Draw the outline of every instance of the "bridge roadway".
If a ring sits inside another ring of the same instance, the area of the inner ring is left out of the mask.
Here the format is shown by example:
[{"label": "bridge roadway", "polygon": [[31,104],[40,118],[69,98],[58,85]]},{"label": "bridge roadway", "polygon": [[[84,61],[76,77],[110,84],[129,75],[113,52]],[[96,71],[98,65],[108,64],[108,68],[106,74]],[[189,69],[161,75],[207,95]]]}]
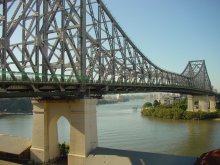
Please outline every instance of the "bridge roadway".
[{"label": "bridge roadway", "polygon": [[[13,82],[7,81],[1,82],[0,80],[0,86],[6,88],[7,86],[7,93],[4,89],[0,91],[0,98],[28,97],[57,98],[84,98],[82,97],[101,98],[105,94],[129,93],[136,93],[159,92],[164,92],[177,93],[195,95],[218,95],[212,91],[193,88],[188,88],[179,86],[159,85],[140,84],[136,83],[129,84],[123,84],[117,83],[119,84],[103,83],[71,83],[65,82],[61,83],[49,82],[21,82]],[[33,91],[33,86],[37,86],[41,90]]]}]

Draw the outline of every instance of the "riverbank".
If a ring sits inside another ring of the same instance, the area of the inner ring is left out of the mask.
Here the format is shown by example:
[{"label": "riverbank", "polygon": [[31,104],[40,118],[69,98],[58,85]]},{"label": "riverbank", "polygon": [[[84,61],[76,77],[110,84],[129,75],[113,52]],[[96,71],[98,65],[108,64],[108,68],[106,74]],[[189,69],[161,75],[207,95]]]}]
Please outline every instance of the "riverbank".
[{"label": "riverbank", "polygon": [[199,111],[195,112],[183,110],[175,108],[168,108],[163,106],[159,106],[155,108],[146,108],[142,110],[141,114],[144,116],[150,116],[158,118],[170,119],[185,120],[207,120],[219,118],[219,113],[217,112],[209,112]]},{"label": "riverbank", "polygon": [[2,117],[14,115],[32,115],[34,113],[0,113],[0,119]]},{"label": "riverbank", "polygon": [[215,121],[220,121],[220,118],[214,118],[216,119],[212,119]]}]

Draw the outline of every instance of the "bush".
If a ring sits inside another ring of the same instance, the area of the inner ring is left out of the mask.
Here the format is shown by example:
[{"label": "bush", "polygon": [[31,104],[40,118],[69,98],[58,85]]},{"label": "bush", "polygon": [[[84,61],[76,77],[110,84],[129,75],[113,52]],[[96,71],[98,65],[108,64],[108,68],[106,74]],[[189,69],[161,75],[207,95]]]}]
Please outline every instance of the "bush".
[{"label": "bush", "polygon": [[181,119],[190,120],[199,119],[197,120],[211,119],[215,118],[220,117],[220,113],[219,109],[217,112],[206,112],[200,111],[196,112],[186,111],[187,107],[186,99],[182,101],[181,102],[181,103],[173,105],[160,105],[160,101],[159,103],[156,99],[154,102],[154,107],[151,106],[151,108],[145,108],[148,106],[152,105],[151,103],[149,104],[148,102],[143,105],[142,115],[145,116],[151,116],[160,118],[171,119]]},{"label": "bush", "polygon": [[197,112],[185,111],[183,117],[183,119],[190,120],[195,119],[199,119],[199,113]]},{"label": "bush", "polygon": [[178,108],[185,111],[187,108],[187,104],[182,104],[178,105]]},{"label": "bush", "polygon": [[164,109],[163,112],[163,118],[168,119],[173,119],[173,115],[174,117],[172,109]]},{"label": "bush", "polygon": [[142,111],[142,115],[145,116],[150,116],[159,118],[170,119],[177,119],[192,120],[196,119],[199,120],[210,119],[217,118],[219,114],[218,112],[205,112],[199,111],[197,112],[185,111],[181,109],[171,108],[162,108],[160,105],[160,107],[149,109],[143,109]]},{"label": "bush", "polygon": [[142,113],[143,116],[153,116],[155,110],[153,109],[143,109],[141,113]]},{"label": "bush", "polygon": [[59,144],[60,157],[63,158],[67,157],[67,156],[69,152],[69,144],[68,146],[65,142],[61,144]]},{"label": "bush", "polygon": [[148,102],[147,102],[141,107],[145,108],[154,106],[151,104],[153,103]]},{"label": "bush", "polygon": [[179,109],[174,109],[174,112],[173,119],[183,119],[184,111],[185,110]]},{"label": "bush", "polygon": [[220,110],[218,109],[216,113],[218,114],[216,114],[219,119],[220,117]]},{"label": "bush", "polygon": [[158,100],[154,100],[153,106],[156,107],[160,105],[161,104]]}]

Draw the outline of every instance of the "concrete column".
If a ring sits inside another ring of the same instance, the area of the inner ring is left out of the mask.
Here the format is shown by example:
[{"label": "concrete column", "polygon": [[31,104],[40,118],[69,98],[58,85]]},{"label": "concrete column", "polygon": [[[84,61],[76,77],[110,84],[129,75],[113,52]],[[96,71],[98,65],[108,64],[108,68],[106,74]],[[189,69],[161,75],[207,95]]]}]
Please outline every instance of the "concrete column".
[{"label": "concrete column", "polygon": [[45,109],[46,105],[44,103],[40,104],[36,101],[32,101],[33,107],[33,119],[32,138],[31,157],[31,159],[37,162],[43,163],[48,161],[49,159],[49,153],[48,134],[48,112],[46,108]]},{"label": "concrete column", "polygon": [[76,107],[72,109],[71,116],[71,129],[70,134],[71,138],[70,145],[70,151],[68,157],[68,164],[71,165],[75,165],[73,164],[80,165],[84,165],[85,163],[85,159],[88,155],[90,151],[96,148],[97,144],[97,134],[96,113],[96,101],[92,100],[79,100],[77,104],[73,105]]},{"label": "concrete column", "polygon": [[96,99],[81,99],[79,100],[45,100],[33,101],[33,108],[34,106],[33,114],[33,131],[32,140],[31,155],[31,159],[38,163],[49,162],[47,161],[56,159],[59,155],[58,142],[57,123],[58,119],[62,116],[66,118],[69,122],[70,126],[70,148],[68,158],[68,165],[76,164],[85,165],[85,160],[91,150],[95,149],[97,145],[97,138],[96,103]]},{"label": "concrete column", "polygon": [[216,101],[215,96],[209,96],[209,100],[210,110],[212,112],[216,111]]},{"label": "concrete column", "polygon": [[165,103],[165,98],[161,98],[160,101],[163,106]]},{"label": "concrete column", "polygon": [[208,96],[200,96],[199,99],[199,108],[201,111],[208,112],[209,111],[208,108]]},{"label": "concrete column", "polygon": [[169,98],[169,102],[172,106],[174,103],[174,98],[175,97],[171,96]]},{"label": "concrete column", "polygon": [[194,100],[192,95],[187,95],[187,104],[188,108],[187,106],[187,111],[194,111]]}]

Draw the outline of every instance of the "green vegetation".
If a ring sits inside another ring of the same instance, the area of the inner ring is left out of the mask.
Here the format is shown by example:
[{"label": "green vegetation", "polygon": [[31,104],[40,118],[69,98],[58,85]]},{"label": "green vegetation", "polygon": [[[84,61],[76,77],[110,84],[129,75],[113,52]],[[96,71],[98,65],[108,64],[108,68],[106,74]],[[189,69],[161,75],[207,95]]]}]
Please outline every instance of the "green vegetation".
[{"label": "green vegetation", "polygon": [[3,113],[32,113],[32,108],[33,110],[32,104],[30,99],[24,98],[19,98],[15,99],[0,99],[0,114]]},{"label": "green vegetation", "polygon": [[220,102],[217,102],[216,105],[216,107],[219,111],[220,109]]},{"label": "green vegetation", "polygon": [[162,104],[157,100],[154,100],[153,106],[156,107]]},{"label": "green vegetation", "polygon": [[149,108],[150,106],[150,109],[153,105],[151,104],[153,103],[147,102],[141,107],[144,108]]},{"label": "green vegetation", "polygon": [[[187,107],[186,100],[182,100],[181,102],[173,105],[162,105],[154,104],[154,106],[146,108],[147,107],[143,106],[142,115],[145,116],[150,116],[159,118],[170,119],[178,119],[191,120],[196,119],[198,120],[211,119],[219,117],[220,113],[218,111],[216,112],[204,112],[200,111],[194,112],[186,111]],[[146,104],[145,102],[144,106]]]},{"label": "green vegetation", "polygon": [[220,109],[217,109],[217,117],[220,118]]},{"label": "green vegetation", "polygon": [[60,156],[62,158],[66,158],[69,152],[69,145],[64,142],[64,143],[57,145],[59,146]]}]

